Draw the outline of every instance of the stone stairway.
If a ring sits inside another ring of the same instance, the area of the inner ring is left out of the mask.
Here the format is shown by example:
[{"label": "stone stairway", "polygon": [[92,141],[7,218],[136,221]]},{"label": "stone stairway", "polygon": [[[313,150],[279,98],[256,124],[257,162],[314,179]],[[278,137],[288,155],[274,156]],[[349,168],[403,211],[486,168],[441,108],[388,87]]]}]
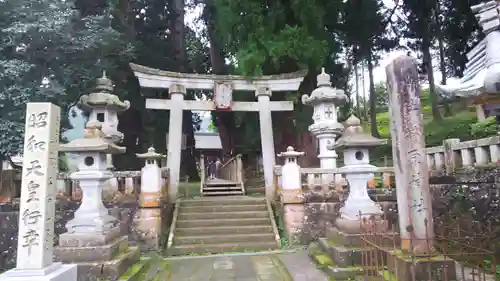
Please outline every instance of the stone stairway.
[{"label": "stone stairway", "polygon": [[202,196],[221,196],[240,195],[245,195],[244,189],[242,183],[230,181],[222,179],[208,179],[202,187]]},{"label": "stone stairway", "polygon": [[176,206],[178,214],[174,221],[169,239],[169,244],[168,254],[174,256],[196,254],[210,254],[228,252],[237,252],[258,251],[276,249],[280,248],[279,236],[270,205],[265,198],[255,198],[243,196],[232,196],[230,197],[212,197],[194,200],[180,200]]}]

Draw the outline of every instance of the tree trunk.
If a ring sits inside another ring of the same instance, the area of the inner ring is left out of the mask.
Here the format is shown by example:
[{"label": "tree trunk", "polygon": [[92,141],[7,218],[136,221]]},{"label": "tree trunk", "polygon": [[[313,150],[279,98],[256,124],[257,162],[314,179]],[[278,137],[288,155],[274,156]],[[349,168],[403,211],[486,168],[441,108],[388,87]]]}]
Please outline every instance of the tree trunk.
[{"label": "tree trunk", "polygon": [[[226,74],[225,58],[223,48],[219,38],[216,33],[215,21],[216,13],[215,7],[213,1],[206,1],[203,16],[207,29],[207,33],[210,45],[209,51],[212,70],[213,74]],[[221,139],[223,154],[225,158],[229,157],[235,153],[234,149],[235,145],[233,132],[235,131],[234,116],[233,112],[213,112],[212,117],[217,128]]]},{"label": "tree trunk", "polygon": [[[442,86],[447,84],[447,78],[445,58],[444,43],[444,37],[443,28],[441,24],[440,17],[441,12],[440,1],[436,1],[436,5],[435,14],[436,24],[439,29],[438,34],[438,42],[440,62],[441,82]],[[448,102],[444,102],[443,107],[444,105],[444,115],[447,117],[452,115],[452,112],[450,104]]]},{"label": "tree trunk", "polygon": [[358,67],[358,63],[356,63],[354,64],[355,82],[356,100],[356,115],[359,119],[361,115],[360,108],[359,89],[359,78]]},{"label": "tree trunk", "polygon": [[362,114],[363,116],[358,118],[366,121],[367,119],[368,121],[368,115],[367,110],[368,110],[366,93],[365,82],[365,72],[364,63],[365,62],[361,61],[361,78],[363,102],[363,110]]},{"label": "tree trunk", "polygon": [[435,88],[435,84],[433,68],[432,60],[430,52],[430,40],[428,32],[424,32],[422,40],[422,44],[423,62],[427,72],[429,85],[429,92],[432,109],[432,113],[434,121],[441,121],[442,117],[440,113],[439,108],[436,91]]},{"label": "tree trunk", "polygon": [[[171,8],[172,18],[171,24],[173,47],[173,53],[176,65],[175,70],[183,73],[186,69],[185,46],[184,4],[184,0],[173,0]],[[186,148],[182,151],[181,156],[182,162],[181,160],[180,171],[181,175],[188,176],[190,181],[199,181],[199,175],[196,163],[195,152],[194,128],[193,127],[192,112],[188,110],[183,111],[182,129],[183,133],[186,137]],[[193,97],[187,95],[185,99],[189,99]]]},{"label": "tree trunk", "polygon": [[374,137],[380,138],[380,135],[377,129],[376,108],[376,95],[374,82],[373,71],[372,53],[369,49],[367,61],[369,78],[369,94],[370,112],[371,134]]}]

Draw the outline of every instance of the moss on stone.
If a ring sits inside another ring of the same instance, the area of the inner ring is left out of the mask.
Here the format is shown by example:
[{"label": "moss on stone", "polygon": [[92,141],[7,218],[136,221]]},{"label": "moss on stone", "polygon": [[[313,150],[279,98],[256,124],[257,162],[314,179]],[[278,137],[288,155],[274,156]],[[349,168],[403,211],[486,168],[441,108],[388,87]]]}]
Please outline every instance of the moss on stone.
[{"label": "moss on stone", "polygon": [[317,261],[319,265],[324,266],[332,267],[335,266],[330,256],[325,253],[317,253],[313,255],[316,261]]},{"label": "moss on stone", "polygon": [[141,259],[140,261],[131,266],[131,268],[122,275],[119,279],[120,281],[123,280],[129,280],[133,277],[137,275],[146,264],[149,261],[145,259]]},{"label": "moss on stone", "polygon": [[346,247],[340,243],[338,242],[334,239],[329,238],[328,240],[327,238],[327,242],[329,246],[341,247],[346,250],[353,251],[359,251],[363,250],[361,248],[353,247]]},{"label": "moss on stone", "polygon": [[408,253],[406,253],[401,250],[392,250],[391,253],[397,257],[404,261],[410,262],[411,261],[418,262],[433,261],[437,261],[450,260],[450,258],[447,258],[443,255],[437,255],[426,257],[415,257]]},{"label": "moss on stone", "polygon": [[386,270],[385,270],[382,272],[384,280],[393,281],[398,281],[398,280],[394,274]]}]

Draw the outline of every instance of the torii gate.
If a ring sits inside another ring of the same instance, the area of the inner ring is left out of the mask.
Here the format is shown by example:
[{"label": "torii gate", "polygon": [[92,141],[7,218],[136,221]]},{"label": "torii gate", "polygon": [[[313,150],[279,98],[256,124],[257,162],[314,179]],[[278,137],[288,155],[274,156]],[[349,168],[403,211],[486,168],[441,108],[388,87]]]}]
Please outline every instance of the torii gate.
[{"label": "torii gate", "polygon": [[[297,91],[306,73],[300,72],[287,74],[255,77],[250,81],[243,76],[227,75],[192,74],[164,71],[130,63],[131,68],[138,79],[141,87],[150,88],[169,89],[170,100],[146,98],[146,108],[160,110],[170,110],[168,150],[167,165],[170,171],[169,190],[169,197],[172,202],[176,200],[178,191],[182,136],[182,122],[183,110],[202,111],[225,110],[259,112],[262,153],[266,193],[267,198],[272,199],[275,192],[273,185],[273,168],[275,164],[275,155],[271,111],[293,111],[293,101],[269,101],[273,91]],[[187,89],[214,90],[214,101],[201,101],[183,100]],[[242,102],[232,100],[232,90],[254,91],[258,102]]]}]

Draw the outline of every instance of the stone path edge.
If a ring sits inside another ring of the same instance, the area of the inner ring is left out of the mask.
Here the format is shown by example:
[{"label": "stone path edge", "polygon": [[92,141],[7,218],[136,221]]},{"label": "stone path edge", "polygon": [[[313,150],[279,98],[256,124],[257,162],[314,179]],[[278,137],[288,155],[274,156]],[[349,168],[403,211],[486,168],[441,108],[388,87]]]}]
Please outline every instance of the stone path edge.
[{"label": "stone path edge", "polygon": [[306,249],[306,247],[297,247],[297,248],[286,250],[268,251],[241,253],[237,253],[217,254],[213,255],[191,256],[168,257],[166,257],[162,258],[162,260],[168,261],[169,260],[180,260],[189,259],[210,258],[224,257],[243,256],[265,255],[272,255],[288,253],[294,253],[294,252]]}]

